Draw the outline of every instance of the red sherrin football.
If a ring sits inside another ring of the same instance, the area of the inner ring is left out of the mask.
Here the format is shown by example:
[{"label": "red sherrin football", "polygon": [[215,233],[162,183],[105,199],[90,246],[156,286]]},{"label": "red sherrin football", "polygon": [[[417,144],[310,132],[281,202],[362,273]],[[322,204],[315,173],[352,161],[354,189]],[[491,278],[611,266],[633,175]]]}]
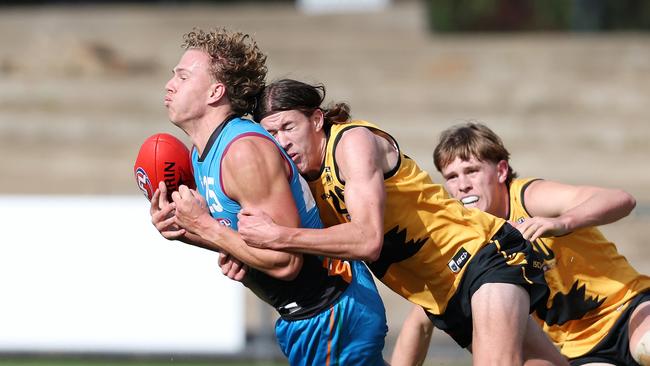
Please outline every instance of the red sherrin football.
[{"label": "red sherrin football", "polygon": [[180,185],[183,184],[191,188],[195,188],[195,186],[190,159],[190,152],[184,143],[177,138],[169,134],[163,133],[158,133],[147,138],[141,146],[134,167],[134,171],[136,182],[139,188],[150,201],[160,181],[165,181],[168,191],[168,198],[171,199],[171,193],[177,190]]}]

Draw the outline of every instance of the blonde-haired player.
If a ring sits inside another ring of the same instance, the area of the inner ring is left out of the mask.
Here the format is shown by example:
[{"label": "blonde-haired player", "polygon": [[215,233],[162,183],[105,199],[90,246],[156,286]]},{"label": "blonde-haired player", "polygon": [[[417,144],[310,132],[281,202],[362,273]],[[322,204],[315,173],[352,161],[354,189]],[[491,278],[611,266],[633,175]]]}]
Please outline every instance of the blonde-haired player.
[{"label": "blonde-haired player", "polygon": [[[650,278],[637,272],[617,250],[614,244],[605,238],[596,226],[613,222],[626,216],[635,207],[635,200],[624,191],[590,186],[576,186],[538,179],[519,179],[509,165],[509,153],[498,136],[486,126],[476,123],[466,123],[444,131],[434,153],[434,163],[445,179],[449,193],[469,207],[475,207],[509,220],[533,243],[536,250],[544,256],[545,277],[551,291],[544,306],[537,309],[533,316],[573,365],[599,364],[616,365],[650,365]],[[417,309],[409,316],[394,354],[411,355],[412,359],[422,358],[428,344],[422,342],[432,330],[422,318],[421,311]],[[407,342],[408,339],[418,339],[417,334],[423,334],[418,343]],[[414,349],[417,344],[421,348],[420,353]]]}]

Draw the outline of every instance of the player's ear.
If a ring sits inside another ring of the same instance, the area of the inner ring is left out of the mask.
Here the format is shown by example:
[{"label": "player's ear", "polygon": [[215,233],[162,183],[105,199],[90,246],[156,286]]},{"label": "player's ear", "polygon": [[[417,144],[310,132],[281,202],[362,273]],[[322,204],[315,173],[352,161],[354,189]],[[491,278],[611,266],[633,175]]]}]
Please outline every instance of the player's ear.
[{"label": "player's ear", "polygon": [[223,98],[225,96],[226,92],[226,87],[223,83],[215,82],[210,85],[210,87],[208,91],[208,104],[212,104],[217,102]]},{"label": "player's ear", "polygon": [[506,160],[502,160],[497,163],[497,174],[498,182],[501,183],[505,183],[508,177],[509,165],[507,161]]},{"label": "player's ear", "polygon": [[318,109],[314,110],[310,118],[310,122],[313,123],[315,130],[318,131],[322,130],[324,122],[324,117],[323,112],[322,110],[318,108]]}]

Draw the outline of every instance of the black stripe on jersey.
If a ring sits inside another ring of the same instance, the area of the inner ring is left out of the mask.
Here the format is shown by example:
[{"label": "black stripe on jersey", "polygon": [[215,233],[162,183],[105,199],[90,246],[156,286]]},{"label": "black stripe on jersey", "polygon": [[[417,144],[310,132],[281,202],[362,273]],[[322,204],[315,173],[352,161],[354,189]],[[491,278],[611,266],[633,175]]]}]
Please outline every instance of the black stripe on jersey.
[{"label": "black stripe on jersey", "polygon": [[[524,195],[526,190],[530,184],[536,181],[543,180],[538,178],[536,179],[534,179],[528,182],[523,185],[520,191],[520,197],[521,205],[524,210],[529,217],[533,217],[532,216],[528,211],[525,205]],[[510,216],[509,214],[508,217]]]},{"label": "black stripe on jersey", "polygon": [[203,162],[216,140],[227,124],[234,119],[239,117],[241,117],[235,114],[231,114],[215,129],[209,138],[203,151],[201,155],[198,160],[199,162]]},{"label": "black stripe on jersey", "polygon": [[336,161],[335,154],[336,149],[339,142],[344,133],[345,132],[351,129],[360,127],[369,129],[372,133],[381,137],[385,137],[390,138],[396,149],[398,154],[398,160],[395,165],[395,167],[388,172],[384,174],[384,180],[389,178],[396,174],[399,169],[401,165],[401,151],[397,142],[391,135],[386,132],[370,126],[352,124],[344,128],[340,131],[336,137],[331,151],[332,155],[332,159],[334,163],[334,173],[337,179],[343,184],[346,182],[340,177],[338,165]]}]

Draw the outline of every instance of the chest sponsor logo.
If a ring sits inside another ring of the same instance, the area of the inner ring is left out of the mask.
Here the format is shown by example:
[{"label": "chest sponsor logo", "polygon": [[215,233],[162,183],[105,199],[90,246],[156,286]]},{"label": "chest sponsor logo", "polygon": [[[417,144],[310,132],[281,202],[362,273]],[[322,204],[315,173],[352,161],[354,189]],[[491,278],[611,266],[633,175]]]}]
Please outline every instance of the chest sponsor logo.
[{"label": "chest sponsor logo", "polygon": [[461,248],[448,263],[448,266],[453,273],[458,273],[464,266],[468,261],[471,256],[464,248]]},{"label": "chest sponsor logo", "polygon": [[324,168],[325,178],[325,184],[327,185],[331,185],[333,184],[333,180],[331,174],[331,170],[329,166],[327,166]]}]

